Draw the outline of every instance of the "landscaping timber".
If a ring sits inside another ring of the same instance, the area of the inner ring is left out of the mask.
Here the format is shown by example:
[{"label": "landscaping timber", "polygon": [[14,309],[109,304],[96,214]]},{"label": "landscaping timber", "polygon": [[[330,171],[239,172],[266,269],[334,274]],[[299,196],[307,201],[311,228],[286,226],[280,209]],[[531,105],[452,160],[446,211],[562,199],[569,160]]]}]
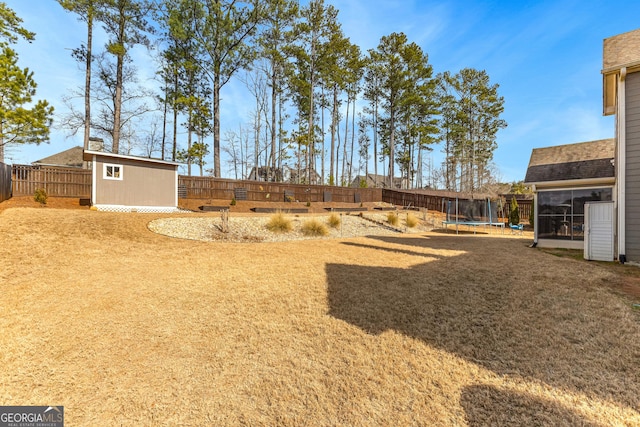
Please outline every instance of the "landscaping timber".
[{"label": "landscaping timber", "polygon": [[363,212],[368,211],[368,207],[328,207],[324,209],[327,210],[331,212]]},{"label": "landscaping timber", "polygon": [[218,212],[222,211],[229,210],[229,206],[218,206],[204,205],[199,207],[200,210],[206,212]]},{"label": "landscaping timber", "polygon": [[250,209],[254,212],[257,213],[274,213],[278,212],[291,213],[308,213],[310,209],[304,208],[287,208],[285,209],[279,208],[256,207]]}]

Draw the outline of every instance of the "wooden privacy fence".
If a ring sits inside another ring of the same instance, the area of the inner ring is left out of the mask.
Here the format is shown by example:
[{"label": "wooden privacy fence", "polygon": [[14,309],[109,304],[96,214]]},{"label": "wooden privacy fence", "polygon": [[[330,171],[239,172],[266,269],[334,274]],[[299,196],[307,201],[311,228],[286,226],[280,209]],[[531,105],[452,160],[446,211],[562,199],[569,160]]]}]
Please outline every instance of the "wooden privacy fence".
[{"label": "wooden privacy fence", "polygon": [[[519,214],[521,223],[527,222],[528,224],[530,218],[533,213],[532,211],[533,205],[533,200],[518,200],[518,206]],[[508,213],[509,206],[506,206],[505,212]]]},{"label": "wooden privacy fence", "polygon": [[295,184],[253,181],[243,181],[206,177],[179,176],[179,197],[190,199],[218,199],[231,200],[268,201],[278,202],[283,201],[318,202],[340,202],[353,203],[382,201],[382,189],[370,188],[358,188]]},{"label": "wooden privacy fence", "polygon": [[[432,190],[401,191],[377,188],[361,188],[295,184],[253,181],[244,181],[207,177],[178,176],[178,190],[180,198],[195,199],[209,199],[263,201],[335,202],[346,203],[377,202],[381,201],[404,207],[420,207],[441,212],[447,201],[466,198],[460,193]],[[37,189],[43,188],[51,197],[68,197],[89,198],[91,194],[92,177],[91,170],[74,168],[49,167],[34,165],[6,165],[0,162],[0,202],[12,196],[32,196]],[[532,204],[532,200],[518,200],[521,222],[528,222]],[[505,203],[505,214],[508,215],[509,206]]]},{"label": "wooden privacy fence", "polygon": [[33,195],[36,189],[44,189],[48,196],[57,197],[68,197],[89,198],[91,194],[91,183],[92,179],[90,170],[75,168],[68,168],[48,167],[33,165],[13,165],[12,169],[13,187],[13,196],[22,196]]},{"label": "wooden privacy fence", "polygon": [[7,200],[11,197],[12,189],[12,179],[11,166],[0,162],[0,202]]},{"label": "wooden privacy fence", "polygon": [[382,195],[382,201],[398,206],[409,207],[421,207],[430,210],[442,211],[443,201],[451,200],[455,200],[457,194],[450,192],[434,192],[433,194],[421,193],[414,193],[407,191],[401,191],[384,189]]}]

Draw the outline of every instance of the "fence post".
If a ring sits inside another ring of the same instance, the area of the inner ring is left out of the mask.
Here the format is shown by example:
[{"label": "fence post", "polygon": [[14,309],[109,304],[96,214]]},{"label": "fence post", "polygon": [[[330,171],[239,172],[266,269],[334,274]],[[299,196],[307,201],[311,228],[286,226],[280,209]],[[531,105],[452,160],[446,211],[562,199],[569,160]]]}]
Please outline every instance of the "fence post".
[{"label": "fence post", "polygon": [[11,166],[0,162],[0,202],[7,200],[11,197],[12,191],[12,181]]}]

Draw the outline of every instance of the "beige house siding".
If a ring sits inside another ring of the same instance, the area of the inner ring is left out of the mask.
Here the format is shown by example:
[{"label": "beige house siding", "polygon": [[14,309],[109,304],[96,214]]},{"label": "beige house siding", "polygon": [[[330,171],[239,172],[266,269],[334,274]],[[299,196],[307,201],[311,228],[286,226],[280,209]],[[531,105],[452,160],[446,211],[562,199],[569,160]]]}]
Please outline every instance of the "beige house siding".
[{"label": "beige house siding", "polygon": [[[176,166],[172,165],[160,164],[129,159],[101,157],[97,156],[96,161],[95,199],[92,204],[99,205],[173,207],[177,207],[177,173]],[[121,166],[122,179],[105,179],[104,172],[105,164]]]}]

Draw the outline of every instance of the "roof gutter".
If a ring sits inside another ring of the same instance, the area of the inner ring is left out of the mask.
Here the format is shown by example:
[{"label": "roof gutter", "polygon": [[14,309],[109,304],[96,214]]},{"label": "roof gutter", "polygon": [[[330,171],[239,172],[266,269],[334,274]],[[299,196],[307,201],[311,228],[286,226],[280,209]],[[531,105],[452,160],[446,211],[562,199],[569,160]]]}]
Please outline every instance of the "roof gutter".
[{"label": "roof gutter", "polygon": [[145,157],[126,155],[112,153],[87,150],[83,150],[83,160],[88,161],[92,161],[95,156],[99,156],[117,159],[122,159],[145,162],[178,166],[182,163],[177,162]]},{"label": "roof gutter", "polygon": [[547,181],[531,182],[525,182],[524,185],[531,185],[534,191],[554,187],[552,188],[569,187],[578,187],[598,185],[611,185],[615,184],[615,177],[603,177],[601,178],[580,179],[566,180]]},{"label": "roof gutter", "polygon": [[[621,74],[624,73],[625,75],[630,72],[635,72],[640,70],[640,61],[633,61],[628,63],[616,65],[611,67],[605,68],[601,70],[601,74],[606,74],[617,73],[619,70]],[[624,81],[624,77],[621,76],[621,81]]]},{"label": "roof gutter", "polygon": [[616,148],[617,152],[616,172],[617,178],[616,185],[617,201],[618,231],[618,258],[621,263],[626,262],[626,158],[626,83],[627,67],[622,67],[619,74],[618,95],[616,122],[617,144]]}]

